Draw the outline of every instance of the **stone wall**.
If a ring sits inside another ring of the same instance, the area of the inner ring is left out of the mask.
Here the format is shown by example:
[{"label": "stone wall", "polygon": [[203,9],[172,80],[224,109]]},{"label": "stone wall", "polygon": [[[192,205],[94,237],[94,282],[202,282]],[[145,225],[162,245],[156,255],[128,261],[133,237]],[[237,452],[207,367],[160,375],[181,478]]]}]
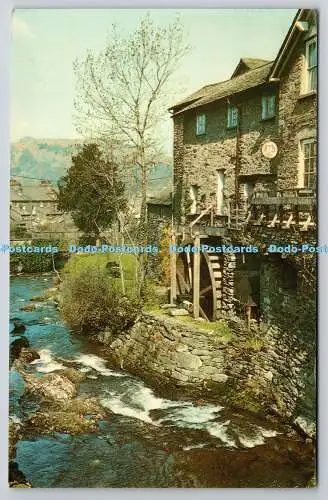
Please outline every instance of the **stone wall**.
[{"label": "stone wall", "polygon": [[[239,130],[227,128],[228,98],[186,112],[174,118],[174,182],[176,193],[174,212],[176,218],[180,217],[184,210],[184,202],[188,194],[189,187],[193,185],[198,187],[198,212],[207,207],[210,202],[215,200],[217,187],[217,170],[223,169],[226,175],[225,198],[229,200],[235,196],[235,175],[238,175],[240,185],[250,179],[258,189],[263,189],[270,195],[274,197],[276,190],[289,190],[299,186],[300,154],[300,142],[304,139],[316,137],[317,115],[317,97],[315,91],[305,94],[301,91],[304,72],[305,45],[308,38],[316,34],[316,20],[313,14],[309,24],[309,30],[300,35],[296,45],[287,61],[279,82],[276,87],[269,83],[229,97],[230,101],[239,108]],[[266,120],[261,119],[261,104],[262,94],[276,92],[277,98],[276,117]],[[263,142],[268,139],[278,143],[278,155],[273,160],[265,159],[261,150]],[[196,136],[196,121],[197,113],[204,113],[206,117],[206,134],[201,136]]]},{"label": "stone wall", "polygon": [[[247,331],[243,322],[235,321],[232,333],[224,323],[214,326],[212,330],[168,316],[160,313],[150,312],[143,314],[130,331],[113,339],[107,331],[99,335],[99,340],[106,345],[105,352],[114,364],[147,380],[164,395],[175,399],[178,395],[216,401],[220,403],[255,411],[266,411],[278,413],[283,419],[294,417],[300,403],[303,399],[305,378],[308,368],[307,356],[304,346],[298,345],[298,338],[271,326],[262,326],[261,331]],[[313,404],[315,395],[311,394]]]},{"label": "stone wall", "polygon": [[299,350],[303,351],[308,361],[304,367],[302,378],[304,397],[300,404],[302,408],[302,414],[315,419],[315,396],[316,342],[317,338],[316,333],[316,297],[315,280],[310,278],[311,274],[315,275],[315,257],[306,270],[302,269],[303,263],[294,257],[286,260],[276,256],[272,256],[266,259],[262,259],[260,276],[261,288],[261,311],[267,323],[279,333],[281,334],[284,342],[284,348],[289,354],[289,358],[286,362],[286,378],[290,377],[289,370],[290,365],[294,363],[294,354]]},{"label": "stone wall", "polygon": [[[282,190],[287,189],[298,187],[298,170],[300,155],[300,140],[316,137],[317,117],[317,98],[316,91],[302,95],[302,78],[304,71],[305,45],[309,32],[305,32],[299,39],[297,44],[285,68],[280,80],[279,103],[279,131],[280,135],[279,150],[278,188]],[[310,34],[313,35],[316,31],[316,21],[313,16],[310,21]]]},{"label": "stone wall", "polygon": [[[177,223],[188,213],[187,202],[190,185],[197,187],[197,213],[207,207],[217,196],[217,171],[223,169],[226,176],[224,196],[226,201],[235,199],[237,186],[240,201],[245,200],[244,183],[251,183],[255,193],[276,196],[278,191],[288,194],[300,185],[301,140],[316,137],[317,97],[315,92],[301,95],[302,76],[304,72],[305,42],[316,33],[314,14],[309,21],[309,30],[299,34],[292,52],[289,56],[276,87],[269,83],[229,98],[239,109],[240,129],[227,129],[228,100],[222,100],[197,109],[190,110],[174,118],[174,183],[175,189],[174,216]],[[252,270],[256,284],[260,313],[268,326],[265,342],[269,344],[268,351],[248,354],[239,350],[233,367],[229,370],[230,362],[234,357],[231,343],[223,349],[225,364],[219,373],[225,373],[228,377],[226,387],[232,380],[234,385],[240,369],[241,386],[254,394],[253,389],[244,384],[244,374],[254,377],[256,390],[264,384],[267,376],[262,369],[264,365],[270,366],[269,372],[274,375],[267,388],[282,406],[297,408],[300,403],[305,413],[314,412],[315,389],[316,297],[315,285],[316,275],[315,265],[308,275],[302,269],[302,262],[295,255],[285,261],[278,255],[274,257],[261,257],[257,273]],[[210,239],[213,246],[234,241],[237,245],[247,241],[262,247],[270,243],[301,243],[307,240],[314,244],[316,239],[316,228],[311,228],[304,234],[291,229],[268,228],[268,221],[276,214],[276,207],[272,206],[263,225],[245,229],[244,233],[235,234],[228,229],[224,238]],[[236,282],[241,269],[238,263],[226,255],[222,268],[222,314],[234,312]],[[277,116],[269,120],[261,120],[261,103],[262,93],[277,90]],[[265,159],[261,153],[262,143],[269,138],[278,144],[278,155],[272,160]],[[196,136],[196,119],[198,111],[206,114],[206,135]],[[299,210],[300,220],[306,220],[307,213]],[[289,214],[285,212],[283,220],[288,219]],[[298,270],[294,274],[294,264]],[[258,209],[260,218],[262,208]]]},{"label": "stone wall", "polygon": [[236,254],[223,254],[223,265],[222,288],[222,311],[234,311],[235,309],[234,299],[235,295],[235,280],[236,258]]},{"label": "stone wall", "polygon": [[[225,170],[225,184],[224,195],[226,200],[233,199],[235,195],[235,180],[236,170],[241,178],[246,179],[250,176],[260,176],[261,186],[263,182],[263,177],[267,176],[267,181],[273,187],[272,177],[277,171],[277,159],[269,160],[262,155],[261,149],[263,142],[268,139],[277,140],[278,130],[278,117],[267,120],[261,120],[261,100],[263,92],[268,91],[267,87],[261,86],[255,90],[244,93],[235,104],[239,107],[239,131],[235,128],[227,129],[227,113],[228,105],[226,99],[203,107],[199,110],[192,110],[174,118],[174,178],[175,192],[174,215],[178,219],[184,211],[185,200],[188,196],[189,186],[198,186],[198,212],[206,208],[211,201],[215,201],[217,192],[217,170]],[[206,114],[206,134],[202,136],[196,136],[196,115],[200,111]],[[277,90],[272,88],[272,92]]]}]

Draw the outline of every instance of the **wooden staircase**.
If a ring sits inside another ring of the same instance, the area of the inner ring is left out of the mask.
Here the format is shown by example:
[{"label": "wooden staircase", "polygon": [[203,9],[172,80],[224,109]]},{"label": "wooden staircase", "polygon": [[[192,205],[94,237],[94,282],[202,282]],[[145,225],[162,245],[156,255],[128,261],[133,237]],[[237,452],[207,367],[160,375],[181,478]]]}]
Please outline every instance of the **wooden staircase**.
[{"label": "wooden staircase", "polygon": [[213,317],[214,321],[218,316],[219,317],[222,306],[222,278],[223,268],[222,255],[215,253],[204,253],[204,256],[207,262],[212,284],[213,302]]}]

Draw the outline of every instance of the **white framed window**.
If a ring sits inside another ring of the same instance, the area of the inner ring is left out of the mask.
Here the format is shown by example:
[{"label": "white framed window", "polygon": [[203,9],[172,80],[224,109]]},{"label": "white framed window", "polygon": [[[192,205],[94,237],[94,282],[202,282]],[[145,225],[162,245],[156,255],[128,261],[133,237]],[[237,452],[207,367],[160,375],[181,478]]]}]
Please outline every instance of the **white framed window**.
[{"label": "white framed window", "polygon": [[269,95],[263,95],[262,98],[262,118],[263,120],[275,117],[276,111],[276,98],[275,94],[271,94]]},{"label": "white framed window", "polygon": [[316,38],[312,38],[306,42],[305,53],[305,71],[303,87],[303,92],[309,92],[317,89],[317,42]]},{"label": "white framed window", "polygon": [[226,177],[225,176],[225,172],[222,170],[218,170],[217,173],[217,215],[224,215],[224,206],[225,208],[224,199],[224,194]]},{"label": "white framed window", "polygon": [[228,107],[227,127],[228,128],[236,128],[238,124],[238,109],[236,106],[230,105]]},{"label": "white framed window", "polygon": [[201,135],[205,135],[206,123],[206,115],[203,113],[199,114],[198,114],[196,118],[196,134],[197,136]]},{"label": "white framed window", "polygon": [[299,182],[300,187],[310,189],[314,188],[316,183],[316,159],[317,155],[316,150],[316,141],[315,137],[310,139],[305,139],[301,141],[301,169],[300,173]]},{"label": "white framed window", "polygon": [[197,197],[198,191],[197,186],[193,185],[190,188],[189,194],[190,200],[190,214],[192,214],[193,215],[197,213]]}]

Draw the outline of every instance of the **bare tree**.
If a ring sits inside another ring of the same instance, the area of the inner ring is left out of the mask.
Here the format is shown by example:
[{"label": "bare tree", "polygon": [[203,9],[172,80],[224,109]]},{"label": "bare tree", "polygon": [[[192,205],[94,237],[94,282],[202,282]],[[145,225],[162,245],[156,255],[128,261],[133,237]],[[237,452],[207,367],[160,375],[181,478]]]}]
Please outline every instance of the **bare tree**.
[{"label": "bare tree", "polygon": [[140,180],[141,201],[140,216],[140,228],[145,227],[146,214],[147,179],[150,168],[158,161],[160,146],[158,131],[168,105],[168,96],[173,93],[170,89],[172,77],[181,59],[188,51],[184,38],[182,26],[178,19],[165,27],[156,27],[148,13],[132,35],[123,36],[115,25],[104,50],[98,53],[88,52],[85,58],[75,61],[74,66],[77,83],[77,94],[75,102],[77,130],[84,135],[102,140],[108,139],[115,147],[128,152],[130,165],[135,169],[137,164]]}]

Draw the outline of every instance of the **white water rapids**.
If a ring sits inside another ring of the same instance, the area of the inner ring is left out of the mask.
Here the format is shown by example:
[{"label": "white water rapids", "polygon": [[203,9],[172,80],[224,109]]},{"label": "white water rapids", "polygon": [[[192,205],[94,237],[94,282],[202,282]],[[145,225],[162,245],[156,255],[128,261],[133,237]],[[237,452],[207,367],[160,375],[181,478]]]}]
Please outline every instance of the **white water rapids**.
[{"label": "white water rapids", "polygon": [[[221,416],[222,406],[210,404],[197,405],[189,401],[176,401],[157,397],[155,393],[140,380],[125,373],[112,370],[106,366],[106,361],[100,357],[93,354],[80,354],[74,358],[65,360],[67,364],[74,363],[81,372],[87,373],[87,377],[94,380],[104,377],[120,379],[114,382],[108,379],[108,384],[103,384],[101,392],[98,396],[101,405],[115,414],[128,418],[138,420],[154,426],[165,427],[172,427],[204,430],[211,436],[218,439],[218,444],[232,448],[243,447],[248,448],[263,444],[266,438],[275,437],[277,432],[248,422],[243,426],[240,420],[236,423]],[[41,349],[39,353],[41,358],[32,362],[38,372],[47,373],[64,369],[65,365],[54,358],[49,349]],[[154,415],[154,410],[160,410],[161,417]],[[202,447],[198,443],[195,447]]]}]

